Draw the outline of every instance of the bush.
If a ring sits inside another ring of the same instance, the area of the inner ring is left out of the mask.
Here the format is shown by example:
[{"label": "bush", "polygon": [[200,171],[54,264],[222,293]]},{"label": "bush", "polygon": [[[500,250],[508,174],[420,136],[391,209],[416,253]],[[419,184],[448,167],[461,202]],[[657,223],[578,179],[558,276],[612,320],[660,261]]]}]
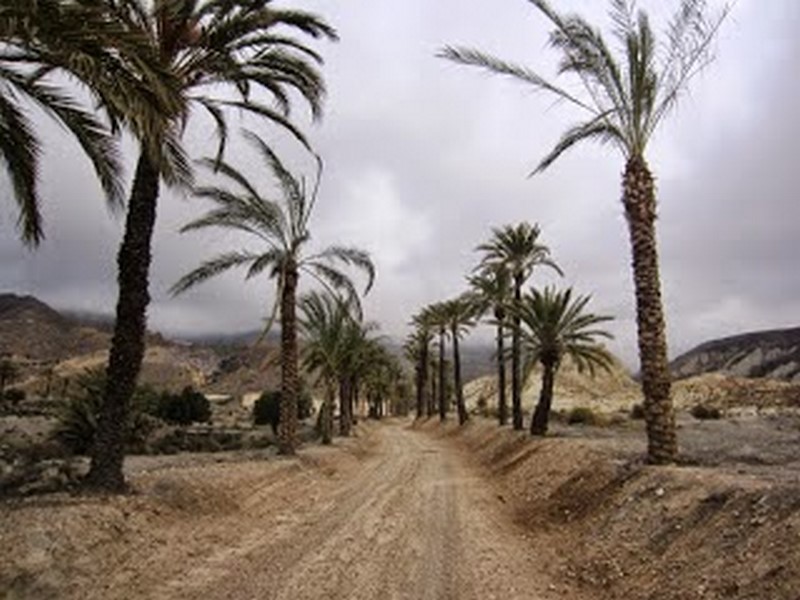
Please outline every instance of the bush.
[{"label": "bush", "polygon": [[[55,438],[74,454],[86,454],[92,447],[102,402],[106,378],[105,371],[101,369],[94,369],[81,374],[76,381],[76,389],[59,415],[59,423],[54,434]],[[133,398],[126,429],[126,444],[128,448],[137,450],[143,447],[147,436],[157,427],[157,421],[142,410],[143,398],[142,391],[137,388]]]},{"label": "bush", "polygon": [[177,427],[156,439],[148,447],[148,451],[153,454],[175,454],[181,452],[188,452],[193,453],[206,452],[210,453],[228,450],[239,450],[243,446],[241,434],[235,435],[230,433],[210,431],[196,432],[190,431],[181,427]]},{"label": "bush", "polygon": [[[272,427],[273,432],[277,434],[277,430],[280,420],[280,408],[281,394],[280,390],[264,391],[255,403],[253,407],[253,417],[255,425],[264,425],[268,424]],[[302,420],[311,416],[312,410],[312,399],[310,393],[306,390],[301,390],[297,409],[298,419]]]},{"label": "bush", "polygon": [[201,393],[187,386],[180,394],[163,393],[158,399],[153,415],[171,424],[186,425],[197,422],[202,423],[209,422],[211,418],[211,408],[208,399]]},{"label": "bush", "polygon": [[567,423],[571,425],[577,424],[594,425],[598,424],[600,420],[593,410],[587,407],[575,407],[567,413]]},{"label": "bush", "polygon": [[632,406],[630,413],[630,418],[634,420],[643,420],[645,417],[645,413],[643,404],[637,403]]},{"label": "bush", "polygon": [[26,392],[23,390],[15,388],[10,388],[3,393],[3,398],[13,403],[24,401],[26,398]]},{"label": "bush", "polygon": [[718,408],[700,404],[696,405],[690,410],[690,414],[697,419],[702,420],[717,420],[722,418],[721,412]]}]

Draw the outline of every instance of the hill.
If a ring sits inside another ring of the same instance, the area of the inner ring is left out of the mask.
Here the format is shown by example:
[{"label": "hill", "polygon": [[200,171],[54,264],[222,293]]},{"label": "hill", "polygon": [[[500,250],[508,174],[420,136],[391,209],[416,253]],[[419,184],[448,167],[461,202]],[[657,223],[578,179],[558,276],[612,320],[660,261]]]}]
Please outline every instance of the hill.
[{"label": "hill", "polygon": [[[14,384],[30,394],[63,396],[77,375],[88,369],[101,368],[107,363],[114,318],[104,315],[56,310],[34,297],[0,293],[0,355],[9,356],[18,366],[20,377]],[[242,344],[238,336],[221,336],[198,343],[169,340],[157,333],[147,332],[146,351],[140,382],[161,389],[179,390],[188,384],[207,392],[238,395],[277,386],[276,370],[267,358],[274,346],[272,335],[257,348]]]},{"label": "hill", "polygon": [[795,328],[748,333],[706,342],[675,359],[671,364],[672,373],[676,379],[684,378],[706,373],[717,372],[729,375],[748,378],[769,378],[800,383],[800,328]]}]

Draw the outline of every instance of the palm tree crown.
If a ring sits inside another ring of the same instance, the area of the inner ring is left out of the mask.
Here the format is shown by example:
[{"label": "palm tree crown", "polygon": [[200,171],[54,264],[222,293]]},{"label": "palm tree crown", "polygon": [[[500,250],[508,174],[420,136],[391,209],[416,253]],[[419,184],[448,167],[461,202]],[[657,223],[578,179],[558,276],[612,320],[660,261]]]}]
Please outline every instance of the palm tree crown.
[{"label": "palm tree crown", "polygon": [[528,68],[468,48],[446,47],[439,55],[459,63],[480,67],[495,73],[508,76],[553,95],[588,114],[588,119],[568,129],[553,149],[542,159],[534,172],[546,169],[565,152],[581,141],[590,140],[613,144],[629,159],[643,156],[648,143],[660,124],[676,105],[688,83],[712,58],[711,44],[729,11],[727,6],[714,18],[707,15],[705,0],[682,0],[667,26],[662,54],[646,12],[635,9],[635,1],[611,0],[611,15],[614,36],[624,53],[618,58],[599,31],[578,14],[561,15],[545,0],[530,0],[554,26],[549,43],[563,54],[558,73],[576,75],[587,92],[585,98],[579,98]]},{"label": "palm tree crown", "polygon": [[549,286],[542,291],[532,288],[529,294],[523,297],[519,313],[523,327],[522,336],[526,369],[532,368],[537,363],[550,364],[558,368],[564,356],[568,356],[580,371],[588,370],[592,375],[596,366],[607,369],[613,364],[613,359],[606,349],[596,341],[597,337],[612,339],[612,335],[597,326],[614,318],[609,316],[601,316],[584,312],[591,296],[572,297],[572,287],[561,292]]},{"label": "palm tree crown", "polygon": [[561,292],[547,286],[543,292],[534,289],[522,299],[517,310],[522,328],[522,345],[525,358],[525,369],[528,374],[537,363],[543,367],[540,397],[531,420],[531,434],[541,435],[546,434],[553,395],[554,379],[564,356],[568,356],[580,371],[587,370],[593,375],[596,366],[608,370],[613,363],[613,358],[604,347],[597,342],[597,338],[612,338],[611,334],[598,326],[614,318],[609,316],[600,316],[585,312],[590,296],[573,297],[571,288]]},{"label": "palm tree crown", "polygon": [[[311,239],[309,224],[318,193],[321,171],[321,160],[315,182],[309,191],[304,179],[298,179],[287,170],[277,156],[262,139],[249,132],[246,137],[250,143],[261,155],[280,187],[285,202],[269,200],[236,168],[223,161],[219,166],[219,171],[234,187],[236,191],[220,187],[199,187],[194,195],[213,201],[217,206],[203,216],[184,226],[181,231],[185,232],[215,227],[235,230],[252,236],[265,245],[261,251],[242,250],[225,253],[209,260],[180,279],[172,288],[173,294],[179,294],[204,281],[235,267],[247,267],[247,280],[266,271],[269,277],[276,280],[278,292],[266,329],[270,327],[280,309],[279,298],[289,276],[304,272],[327,288],[344,294],[350,300],[358,304],[358,293],[351,279],[335,266],[337,263],[358,268],[366,273],[369,278],[363,293],[368,293],[374,281],[375,268],[367,252],[354,248],[339,246],[332,246],[314,254],[307,254],[304,249]],[[206,158],[205,164],[212,166],[215,161]]]},{"label": "palm tree crown", "polygon": [[[0,6],[0,82],[0,152],[11,181],[14,195],[20,211],[19,223],[23,242],[33,246],[38,245],[44,237],[38,189],[38,175],[42,146],[33,123],[21,104],[24,100],[35,104],[69,130],[91,162],[111,207],[119,207],[123,201],[121,169],[113,131],[122,122],[141,140],[183,109],[176,78],[161,66],[159,58],[146,37],[141,35],[126,16],[107,2],[88,0],[78,3],[59,0],[12,0]],[[66,73],[96,100],[110,123],[84,108],[52,73]]]},{"label": "palm tree crown", "polygon": [[489,241],[479,245],[476,250],[483,252],[484,256],[481,262],[481,267],[507,270],[513,278],[527,279],[532,271],[537,266],[546,266],[553,269],[561,274],[560,268],[550,257],[550,251],[547,246],[539,242],[540,228],[527,222],[522,222],[515,226],[509,225],[499,228],[492,228],[492,237]]}]

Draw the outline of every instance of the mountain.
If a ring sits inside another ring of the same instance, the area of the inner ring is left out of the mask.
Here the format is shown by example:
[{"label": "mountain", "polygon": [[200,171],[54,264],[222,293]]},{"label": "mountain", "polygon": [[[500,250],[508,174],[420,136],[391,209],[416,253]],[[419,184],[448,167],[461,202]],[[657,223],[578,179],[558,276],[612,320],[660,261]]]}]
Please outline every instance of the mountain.
[{"label": "mountain", "polygon": [[[17,365],[20,375],[15,385],[34,395],[64,395],[77,375],[89,369],[102,368],[107,364],[114,319],[105,315],[56,310],[34,297],[0,293],[0,355],[8,356]],[[188,385],[212,392],[237,395],[277,387],[275,360],[270,357],[275,347],[273,333],[257,348],[239,342],[257,335],[232,336],[224,335],[204,340],[211,343],[191,343],[169,340],[157,333],[148,332],[140,382],[161,389],[179,390]]]},{"label": "mountain", "polygon": [[32,296],[20,296],[13,294],[0,294],[0,353],[19,356],[29,360],[40,361],[54,361],[78,354],[90,353],[106,347],[110,338],[107,334],[90,327],[85,327],[63,315]]},{"label": "mountain", "polygon": [[679,379],[705,373],[717,372],[740,377],[753,378],[770,378],[787,381],[800,382],[800,327],[796,328],[747,333],[706,342],[672,361],[671,368],[674,378]]}]

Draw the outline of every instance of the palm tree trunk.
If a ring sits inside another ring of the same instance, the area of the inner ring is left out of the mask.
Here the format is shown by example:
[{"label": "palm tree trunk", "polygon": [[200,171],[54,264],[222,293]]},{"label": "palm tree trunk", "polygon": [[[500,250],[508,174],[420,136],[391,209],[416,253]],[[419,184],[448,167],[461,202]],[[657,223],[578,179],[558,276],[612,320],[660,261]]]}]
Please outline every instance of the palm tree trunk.
[{"label": "palm tree trunk", "polygon": [[351,426],[357,424],[357,412],[360,402],[360,384],[358,376],[354,376],[350,382],[348,401],[351,408]]},{"label": "palm tree trunk", "polygon": [[460,425],[464,425],[468,419],[468,415],[466,409],[463,392],[461,374],[460,356],[457,331],[455,327],[452,330],[454,370],[454,377],[456,400],[459,422]]},{"label": "palm tree trunk", "polygon": [[349,436],[352,424],[352,406],[353,398],[349,379],[346,375],[345,377],[340,378],[339,385],[340,411],[339,429],[341,436]]},{"label": "palm tree trunk", "polygon": [[339,435],[344,436],[350,435],[350,427],[352,423],[352,419],[349,415],[345,418],[345,405],[349,406],[352,402],[352,395],[350,391],[350,377],[344,374],[339,380],[339,404],[341,404],[342,409],[339,413]]},{"label": "palm tree trunk", "polygon": [[507,423],[508,417],[507,413],[508,411],[506,393],[506,375],[504,351],[504,328],[502,324],[504,315],[496,310],[495,315],[498,320],[497,333],[497,357],[498,379],[498,411],[499,425],[504,427]]},{"label": "palm tree trunk", "polygon": [[648,439],[648,461],[655,464],[673,463],[677,456],[677,444],[674,413],[670,393],[670,376],[667,359],[666,330],[661,298],[659,270],[655,230],[656,209],[655,190],[653,178],[645,161],[640,157],[634,157],[628,161],[623,179],[623,201],[631,242],[637,311],[638,338],[645,414]]},{"label": "palm tree trunk", "polygon": [[438,405],[440,421],[445,421],[447,413],[446,398],[445,373],[445,332],[444,328],[441,328],[439,334],[439,360],[438,367],[439,371],[438,394]]},{"label": "palm tree trunk", "polygon": [[542,436],[546,434],[548,427],[553,395],[555,371],[555,363],[548,361],[542,363],[543,369],[542,383],[540,392],[540,396],[532,418],[530,431],[532,435],[538,435]]},{"label": "palm tree trunk", "polygon": [[295,454],[297,421],[298,373],[298,352],[296,330],[296,291],[298,276],[295,265],[289,265],[284,275],[281,302],[281,395],[280,418],[278,432],[278,445],[280,454],[291,455]]},{"label": "palm tree trunk", "polygon": [[331,382],[326,382],[326,394],[325,399],[321,408],[321,435],[323,444],[328,445],[332,443],[333,417],[333,408],[335,397],[334,384]]},{"label": "palm tree trunk", "polygon": [[[515,313],[513,321],[512,338],[512,414],[513,428],[516,430],[523,430],[524,426],[521,402],[521,380],[520,329],[521,325],[519,316]],[[519,273],[514,276],[515,283],[514,288],[514,297],[515,307],[519,307],[521,302],[521,292],[523,281],[522,273]]]},{"label": "palm tree trunk", "polygon": [[432,371],[433,371],[433,365],[430,365],[431,371],[430,377],[431,385],[431,394],[429,399],[428,408],[428,416],[431,417],[436,413],[436,405],[438,397],[437,392],[437,378]]},{"label": "palm tree trunk", "polygon": [[421,419],[424,415],[425,389],[425,383],[423,375],[425,373],[420,360],[415,368],[416,384],[416,418]]},{"label": "palm tree trunk", "polygon": [[86,483],[89,487],[112,492],[124,492],[125,484],[123,472],[126,426],[129,416],[129,407],[145,352],[146,312],[150,299],[148,291],[149,270],[151,259],[151,243],[156,217],[156,208],[159,191],[159,174],[144,150],[140,152],[126,219],[124,238],[118,254],[118,298],[115,324],[107,369],[107,378]]}]

